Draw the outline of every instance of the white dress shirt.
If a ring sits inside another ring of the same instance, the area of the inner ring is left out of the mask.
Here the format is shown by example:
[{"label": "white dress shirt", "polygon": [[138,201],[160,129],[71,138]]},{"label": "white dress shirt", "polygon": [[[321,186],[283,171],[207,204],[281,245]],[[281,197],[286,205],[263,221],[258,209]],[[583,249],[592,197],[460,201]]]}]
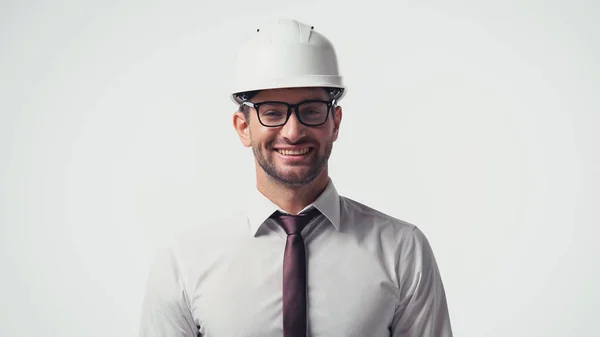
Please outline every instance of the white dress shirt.
[{"label": "white dress shirt", "polygon": [[[415,226],[392,217],[338,194],[330,178],[326,189],[315,202],[305,208],[316,207],[322,214],[310,222],[302,232],[305,241],[307,258],[307,297],[308,335],[314,337],[451,337],[452,333],[444,288],[433,252],[424,234]],[[142,310],[140,337],[282,337],[282,272],[286,233],[269,216],[279,208],[257,190],[245,209],[210,225],[210,230],[199,228],[183,233],[159,250],[150,271]]]}]

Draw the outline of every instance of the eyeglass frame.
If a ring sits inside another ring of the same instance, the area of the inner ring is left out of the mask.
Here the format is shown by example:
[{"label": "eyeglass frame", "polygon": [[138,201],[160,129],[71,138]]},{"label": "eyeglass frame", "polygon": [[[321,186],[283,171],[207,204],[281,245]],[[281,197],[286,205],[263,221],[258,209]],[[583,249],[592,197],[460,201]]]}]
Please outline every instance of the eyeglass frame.
[{"label": "eyeglass frame", "polygon": [[[289,120],[292,114],[292,108],[299,122],[304,125],[309,127],[313,127],[320,126],[324,124],[328,121],[330,111],[337,106],[336,99],[328,100],[324,100],[312,99],[299,102],[295,104],[291,104],[286,102],[280,101],[265,101],[254,103],[256,102],[246,101],[242,102],[241,104],[255,109],[257,116],[258,121],[262,126],[271,128],[284,126]],[[324,103],[327,105],[327,109],[325,118],[323,122],[319,124],[307,124],[303,122],[298,112],[298,107],[302,104],[311,102]],[[280,124],[274,125],[267,125],[263,123],[260,117],[259,112],[259,107],[264,104],[282,104],[287,106],[287,114],[284,122]]]}]

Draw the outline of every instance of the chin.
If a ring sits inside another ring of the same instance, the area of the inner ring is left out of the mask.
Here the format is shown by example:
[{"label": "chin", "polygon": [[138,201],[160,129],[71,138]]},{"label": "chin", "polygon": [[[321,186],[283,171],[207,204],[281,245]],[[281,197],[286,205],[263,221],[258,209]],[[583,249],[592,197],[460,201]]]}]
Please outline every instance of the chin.
[{"label": "chin", "polygon": [[295,174],[289,172],[285,173],[280,171],[273,177],[278,181],[291,186],[302,186],[307,185],[311,183],[316,180],[319,176],[319,174],[310,174],[315,173],[308,170],[302,170],[303,172]]}]

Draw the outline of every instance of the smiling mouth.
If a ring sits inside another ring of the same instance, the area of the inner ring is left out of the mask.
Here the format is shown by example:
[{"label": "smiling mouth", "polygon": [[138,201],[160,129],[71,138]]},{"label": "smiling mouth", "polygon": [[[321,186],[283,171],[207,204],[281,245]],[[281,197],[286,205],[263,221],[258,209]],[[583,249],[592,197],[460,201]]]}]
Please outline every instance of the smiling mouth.
[{"label": "smiling mouth", "polygon": [[277,152],[285,156],[302,156],[307,154],[313,149],[311,148],[304,148],[300,149],[275,149]]}]

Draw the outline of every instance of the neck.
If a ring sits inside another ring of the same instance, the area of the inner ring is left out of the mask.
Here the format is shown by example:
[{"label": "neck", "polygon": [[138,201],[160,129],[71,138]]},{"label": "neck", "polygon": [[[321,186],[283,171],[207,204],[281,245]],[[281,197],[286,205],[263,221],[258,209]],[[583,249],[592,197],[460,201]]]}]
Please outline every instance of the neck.
[{"label": "neck", "polygon": [[261,170],[257,170],[257,189],[264,195],[283,210],[292,214],[297,214],[308,205],[317,199],[327,186],[329,179],[327,168],[324,168],[320,175],[310,183],[302,186],[290,186],[278,181],[271,177]]}]

